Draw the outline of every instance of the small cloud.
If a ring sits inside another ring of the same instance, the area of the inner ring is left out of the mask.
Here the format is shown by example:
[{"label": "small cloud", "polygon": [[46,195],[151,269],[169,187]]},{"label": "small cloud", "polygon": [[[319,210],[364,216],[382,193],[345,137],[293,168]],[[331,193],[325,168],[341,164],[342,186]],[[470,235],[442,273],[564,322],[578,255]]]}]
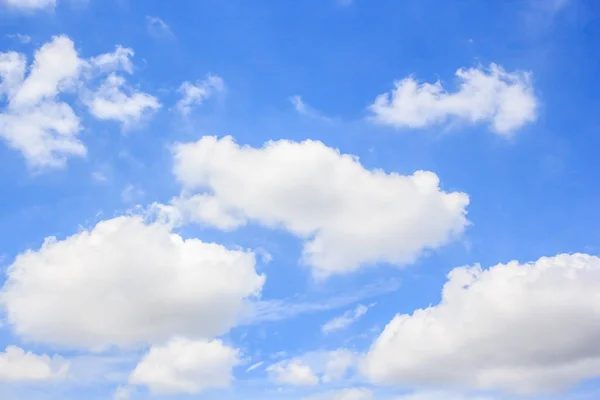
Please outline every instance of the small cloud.
[{"label": "small cloud", "polygon": [[144,191],[138,188],[133,185],[129,184],[123,190],[121,194],[121,198],[124,204],[131,204],[139,200],[144,197],[145,194]]},{"label": "small cloud", "polygon": [[367,306],[360,304],[353,310],[346,311],[344,314],[329,321],[322,326],[322,331],[324,334],[328,334],[332,332],[345,329],[356,322],[366,314],[368,310],[372,306]]},{"label": "small cloud", "polygon": [[14,34],[7,34],[6,37],[17,40],[23,44],[26,44],[31,42],[31,36],[24,34],[16,33]]},{"label": "small cloud", "polygon": [[174,35],[170,28],[168,24],[161,19],[157,17],[150,16],[146,16],[146,23],[148,32],[153,36],[158,37],[172,38]]},{"label": "small cloud", "polygon": [[263,365],[264,363],[264,361],[260,361],[252,365],[246,369],[246,372],[250,372],[257,369]]},{"label": "small cloud", "polygon": [[108,179],[106,175],[101,171],[94,171],[92,174],[92,179],[97,182],[102,183],[104,183],[108,181]]},{"label": "small cloud", "polygon": [[195,84],[188,81],[183,82],[178,91],[181,95],[181,99],[177,102],[176,107],[179,112],[184,116],[189,115],[194,107],[201,105],[205,100],[217,93],[223,92],[225,89],[225,85],[223,79],[216,75],[210,74],[203,80],[199,80]]},{"label": "small cloud", "polygon": [[130,387],[124,386],[119,386],[115,391],[113,395],[113,400],[129,400],[133,391],[134,390]]},{"label": "small cloud", "polygon": [[323,120],[328,121],[332,119],[324,115],[303,101],[302,97],[299,95],[289,96],[289,100],[297,112],[298,114],[309,117]]}]

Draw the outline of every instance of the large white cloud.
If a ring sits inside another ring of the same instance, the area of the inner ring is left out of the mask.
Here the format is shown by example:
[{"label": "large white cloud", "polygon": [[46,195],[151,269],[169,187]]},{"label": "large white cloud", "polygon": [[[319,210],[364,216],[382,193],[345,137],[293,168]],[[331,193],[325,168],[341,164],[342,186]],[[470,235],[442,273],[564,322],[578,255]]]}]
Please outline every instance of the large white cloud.
[{"label": "large white cloud", "polygon": [[147,386],[153,394],[166,394],[179,393],[196,394],[210,388],[222,388],[228,386],[233,378],[232,369],[240,363],[239,351],[225,345],[219,340],[190,340],[176,337],[163,346],[153,346],[140,362],[132,373],[129,380],[130,384]]},{"label": "large white cloud", "polygon": [[198,142],[175,145],[174,150],[174,172],[184,188],[183,196],[174,202],[187,218],[226,229],[233,229],[249,221],[256,221],[268,227],[283,228],[306,240],[303,252],[303,260],[313,268],[316,276],[325,277],[332,274],[350,272],[364,265],[379,262],[387,262],[400,265],[412,262],[426,250],[438,248],[461,234],[467,225],[466,210],[469,200],[466,194],[457,192],[447,193],[440,189],[438,176],[432,172],[420,171],[408,176],[365,169],[356,157],[345,155],[317,141],[292,142],[284,140],[267,143],[263,148],[241,147],[230,138],[203,137]]},{"label": "large white cloud", "polygon": [[19,255],[7,271],[7,279],[0,293],[0,300],[6,311],[7,319],[17,333],[28,339],[73,348],[88,348],[99,350],[111,345],[130,346],[148,343],[161,343],[175,335],[185,335],[210,338],[226,331],[234,324],[246,298],[259,293],[265,278],[255,272],[255,256],[250,252],[228,249],[217,244],[205,243],[197,239],[185,239],[171,232],[168,225],[161,223],[147,223],[139,216],[123,216],[98,223],[92,230],[86,230],[62,240],[47,238],[40,250],[31,250]]},{"label": "large white cloud", "polygon": [[[59,99],[60,95],[81,93],[92,114],[100,119],[115,119],[125,123],[136,121],[147,111],[161,107],[153,96],[126,88],[127,93],[122,90],[125,85],[125,80],[114,71],[132,72],[131,58],[133,50],[117,46],[113,53],[107,53],[88,59],[81,59],[69,37],[63,35],[54,37],[35,52],[33,63],[27,74],[27,58],[22,54],[14,52],[0,53],[0,99],[6,102],[0,113],[0,136],[8,145],[21,153],[31,168],[62,167],[68,158],[73,156],[84,157],[88,151],[78,137],[81,127],[80,119],[69,104]],[[111,74],[98,89],[88,89],[91,81],[106,73]]]},{"label": "large white cloud", "polygon": [[20,348],[15,346],[7,346],[4,352],[0,353],[0,381],[15,382],[26,382],[62,379],[66,377],[69,369],[69,363],[60,357],[50,357],[46,355],[37,355],[31,352],[27,352]]},{"label": "large white cloud", "polygon": [[455,268],[450,274],[442,292],[442,300],[438,305],[416,311],[411,315],[396,315],[372,346],[364,361],[363,372],[374,382],[416,386],[430,385],[502,390],[521,393],[552,391],[568,387],[588,378],[600,377],[600,258],[583,254],[563,255],[544,257],[532,263],[522,265],[515,261],[505,264],[499,264],[486,270],[478,266]]},{"label": "large white cloud", "polygon": [[430,83],[420,83],[411,76],[395,82],[395,87],[391,92],[379,95],[370,107],[375,122],[396,127],[420,128],[455,120],[470,123],[489,123],[494,132],[501,135],[509,136],[516,130],[536,119],[537,103],[529,74],[520,72],[507,72],[496,64],[491,64],[488,69],[479,68],[461,69],[457,70],[456,75],[460,83],[457,91],[451,92],[446,91],[440,82]]}]

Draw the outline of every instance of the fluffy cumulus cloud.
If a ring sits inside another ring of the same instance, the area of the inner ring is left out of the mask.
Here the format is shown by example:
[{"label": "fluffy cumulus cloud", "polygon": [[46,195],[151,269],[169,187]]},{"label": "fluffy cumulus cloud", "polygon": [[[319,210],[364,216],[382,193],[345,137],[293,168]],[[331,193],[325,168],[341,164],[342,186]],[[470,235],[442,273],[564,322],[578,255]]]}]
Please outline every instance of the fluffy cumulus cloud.
[{"label": "fluffy cumulus cloud", "polygon": [[125,216],[99,222],[93,229],[86,230],[62,240],[47,238],[41,248],[20,254],[7,271],[7,279],[0,293],[0,300],[16,333],[31,340],[73,348],[100,350],[109,346],[132,346],[149,343],[162,343],[175,335],[187,335],[200,338],[209,338],[227,331],[235,322],[246,298],[259,294],[265,279],[255,271],[255,259],[253,253],[239,250],[230,250],[220,245],[203,242],[197,239],[184,239],[170,231],[170,226],[159,222],[148,223],[141,216]]},{"label": "fluffy cumulus cloud", "polygon": [[137,366],[131,375],[129,380],[130,384],[147,386],[154,395],[179,393],[196,394],[210,388],[222,388],[228,386],[232,379],[232,369],[240,363],[238,351],[225,345],[219,340],[190,340],[176,337],[163,346],[153,346]]},{"label": "fluffy cumulus cloud", "polygon": [[313,386],[319,384],[320,380],[311,367],[302,361],[297,359],[283,361],[268,367],[267,371],[270,375],[272,380],[278,384],[294,386]]},{"label": "fluffy cumulus cloud", "polygon": [[296,386],[313,386],[320,383],[327,384],[344,380],[354,368],[358,359],[358,355],[347,349],[341,348],[333,351],[316,351],[303,354],[294,358],[280,361],[268,367],[266,370],[270,375],[272,380],[280,384]]},{"label": "fluffy cumulus cloud", "polygon": [[224,82],[219,76],[213,75],[208,75],[205,80],[194,83],[186,81],[180,87],[178,91],[182,98],[176,104],[177,109],[182,115],[186,116],[190,114],[194,108],[202,104],[207,99],[216,93],[223,92],[225,88]]},{"label": "fluffy cumulus cloud", "polygon": [[35,10],[42,9],[53,8],[57,5],[57,0],[0,0],[0,3],[12,8],[24,10]]},{"label": "fluffy cumulus cloud", "polygon": [[325,334],[345,329],[356,322],[366,314],[369,308],[367,306],[360,304],[353,310],[346,311],[344,314],[329,321],[323,325],[321,330]]},{"label": "fluffy cumulus cloud", "polygon": [[283,228],[306,240],[303,251],[303,261],[313,267],[314,275],[319,277],[350,272],[362,266],[378,262],[387,262],[398,265],[412,262],[424,251],[442,246],[461,234],[467,225],[466,210],[469,200],[467,194],[456,192],[447,193],[440,189],[438,176],[432,172],[420,171],[407,175],[365,169],[356,157],[345,155],[317,141],[296,142],[284,140],[269,142],[262,148],[240,146],[230,137],[203,137],[198,142],[175,145],[174,150],[174,172],[183,186],[183,195],[173,203],[182,211],[185,218],[227,229],[233,229],[249,221],[256,221],[267,227]]},{"label": "fluffy cumulus cloud", "polygon": [[526,393],[560,390],[575,384],[582,380],[600,375],[600,344],[597,339],[600,335],[600,258],[583,254],[563,254],[553,257],[544,257],[532,263],[520,264],[516,261],[497,265],[485,270],[478,266],[457,268],[451,271],[442,292],[442,301],[437,305],[416,311],[411,315],[397,315],[388,325],[367,354],[363,367],[365,373],[374,382],[413,386],[436,385],[454,386],[476,389],[499,389],[511,392]]},{"label": "fluffy cumulus cloud", "polygon": [[45,355],[37,355],[31,352],[27,352],[20,348],[15,346],[8,346],[4,352],[0,353],[0,381],[11,382],[28,382],[61,379],[66,377],[69,369],[69,363],[61,358],[56,356],[52,357]]},{"label": "fluffy cumulus cloud", "polygon": [[0,96],[6,100],[6,105],[0,113],[0,136],[11,147],[21,152],[30,166],[35,167],[62,166],[68,156],[85,156],[86,149],[77,136],[81,128],[79,119],[69,105],[56,99],[59,92],[72,89],[82,67],[82,63],[71,40],[63,36],[57,36],[41,47],[35,54],[32,65],[26,77],[27,60],[25,56],[16,52],[0,53]]},{"label": "fluffy cumulus cloud", "polygon": [[[0,137],[11,147],[20,152],[31,168],[62,167],[70,156],[86,156],[87,149],[77,136],[82,129],[79,117],[68,103],[58,98],[63,95],[81,93],[92,115],[100,119],[114,119],[126,123],[138,120],[145,112],[159,107],[158,100],[147,94],[130,90],[124,93],[125,80],[114,72],[120,70],[132,73],[133,68],[130,59],[133,54],[132,50],[117,46],[116,51],[87,59],[80,58],[71,39],[65,36],[56,36],[36,51],[32,65],[28,70],[26,55],[14,52],[0,53],[0,97],[4,102],[4,106],[0,111]],[[88,88],[92,81],[107,73],[111,73],[99,88],[93,90]]]},{"label": "fluffy cumulus cloud", "polygon": [[161,107],[160,103],[156,97],[136,90],[126,85],[125,78],[114,73],[109,75],[106,79],[96,90],[88,92],[84,97],[84,102],[93,116],[101,120],[112,120],[120,122],[126,127],[141,120],[144,116]]},{"label": "fluffy cumulus cloud", "polygon": [[460,121],[473,124],[480,123],[489,124],[494,132],[508,137],[516,130],[536,119],[537,103],[529,74],[520,72],[507,72],[496,64],[491,64],[488,69],[478,68],[460,69],[455,73],[460,84],[455,92],[448,92],[439,81],[434,83],[420,83],[411,76],[396,82],[395,87],[391,92],[380,95],[370,107],[375,122],[396,127],[421,128],[451,121]]},{"label": "fluffy cumulus cloud", "polygon": [[302,400],[374,400],[375,396],[371,390],[364,388],[348,388],[324,393],[303,398]]}]

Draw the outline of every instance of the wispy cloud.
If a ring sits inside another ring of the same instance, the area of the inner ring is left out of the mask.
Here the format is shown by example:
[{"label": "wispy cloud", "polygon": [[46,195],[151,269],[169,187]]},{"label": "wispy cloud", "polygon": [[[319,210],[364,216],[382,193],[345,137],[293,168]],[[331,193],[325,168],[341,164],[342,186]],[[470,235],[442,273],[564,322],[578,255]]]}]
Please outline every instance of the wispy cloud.
[{"label": "wispy cloud", "polygon": [[256,323],[270,321],[278,321],[293,318],[303,314],[321,312],[339,309],[358,302],[381,295],[392,292],[398,289],[400,285],[398,281],[392,280],[393,281],[379,282],[367,286],[362,289],[352,293],[343,294],[333,297],[312,301],[301,298],[294,298],[279,300],[266,300],[253,303],[242,318],[241,323],[246,325]]},{"label": "wispy cloud", "polygon": [[146,23],[148,32],[153,36],[158,37],[173,38],[174,35],[169,25],[160,18],[152,16],[146,16]]},{"label": "wispy cloud", "polygon": [[332,118],[328,117],[312,107],[304,101],[300,95],[295,95],[288,98],[290,102],[298,113],[298,114],[309,117],[323,120],[328,121],[332,121]]},{"label": "wispy cloud", "polygon": [[372,305],[367,306],[360,304],[353,310],[349,310],[340,316],[334,318],[326,323],[322,327],[322,331],[324,334],[328,334],[332,332],[345,329],[356,322],[366,314],[370,307],[374,306]]},{"label": "wispy cloud", "polygon": [[252,365],[246,369],[246,372],[250,372],[259,368],[263,365],[264,365],[264,361],[260,361]]},{"label": "wispy cloud", "polygon": [[31,36],[24,34],[16,33],[14,34],[7,34],[6,37],[17,40],[23,44],[26,44],[31,42]]}]

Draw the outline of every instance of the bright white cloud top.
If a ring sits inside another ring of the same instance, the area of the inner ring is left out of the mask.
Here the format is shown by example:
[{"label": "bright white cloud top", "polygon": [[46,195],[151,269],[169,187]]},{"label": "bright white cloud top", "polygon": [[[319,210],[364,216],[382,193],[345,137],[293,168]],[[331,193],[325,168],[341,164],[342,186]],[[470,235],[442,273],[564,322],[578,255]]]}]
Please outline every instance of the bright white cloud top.
[{"label": "bright white cloud top", "polygon": [[432,83],[420,83],[411,76],[395,82],[395,87],[391,92],[379,95],[369,108],[373,115],[373,120],[378,123],[400,128],[422,128],[454,121],[473,124],[482,123],[489,124],[494,132],[503,136],[509,136],[526,124],[536,120],[538,101],[534,93],[530,74],[521,72],[507,72],[501,67],[492,63],[487,69],[481,68],[460,69],[455,72],[459,82],[459,88],[453,92],[447,91],[439,81]]},{"label": "bright white cloud top", "polygon": [[[129,89],[127,94],[122,89],[125,85],[125,79],[115,73],[120,70],[131,73],[133,68],[130,58],[133,54],[132,50],[118,46],[113,53],[105,53],[87,60],[80,58],[72,40],[65,36],[56,36],[36,51],[32,65],[28,71],[26,56],[15,52],[0,53],[0,97],[7,101],[0,113],[0,136],[8,145],[21,153],[31,168],[63,167],[68,157],[84,157],[88,152],[78,136],[82,129],[81,120],[71,105],[59,99],[61,95],[81,94],[92,115],[99,119],[113,119],[125,124],[137,121],[149,110],[154,110],[160,107],[158,100],[150,95]],[[89,88],[92,80],[105,73],[111,73],[98,89]]]},{"label": "bright white cloud top", "polygon": [[294,142],[285,140],[270,142],[259,148],[237,145],[230,136],[219,139],[209,136],[194,143],[180,144],[174,147],[174,172],[184,189],[184,195],[174,202],[188,219],[228,230],[244,225],[248,221],[255,221],[265,226],[275,228],[281,227],[306,240],[303,251],[303,261],[313,268],[315,276],[320,277],[351,272],[365,265],[381,262],[403,265],[415,261],[424,250],[439,248],[462,234],[467,224],[466,213],[469,197],[464,193],[455,192],[447,193],[440,189],[438,176],[432,172],[420,171],[407,175],[364,169],[357,157],[343,154],[317,141]]},{"label": "bright white cloud top", "polygon": [[31,352],[27,352],[20,348],[15,346],[8,346],[4,352],[0,353],[0,381],[9,382],[28,382],[54,380],[66,378],[69,370],[69,363],[60,357],[50,357],[46,355],[37,355]]},{"label": "bright white cloud top", "polygon": [[545,257],[526,265],[515,261],[505,264],[499,264],[484,271],[480,266],[456,268],[450,272],[442,293],[442,300],[438,305],[416,311],[411,315],[396,315],[373,345],[364,362],[364,372],[375,382],[412,386],[443,385],[464,387],[474,389],[499,389],[520,393],[530,393],[555,391],[569,387],[580,381],[600,375],[600,345],[597,339],[600,335],[600,258],[583,254],[564,255]]},{"label": "bright white cloud top", "polygon": [[176,335],[187,335],[200,338],[210,338],[226,332],[235,322],[245,300],[259,293],[266,279],[255,271],[255,258],[251,252],[227,249],[220,245],[203,242],[197,239],[184,239],[178,235],[170,232],[170,227],[161,223],[147,223],[139,216],[123,217],[100,222],[92,230],[86,230],[62,240],[47,238],[40,250],[31,250],[18,256],[7,272],[7,279],[0,293],[0,300],[16,333],[31,340],[73,348],[100,350],[112,345],[121,346],[135,346],[150,343],[161,343]]},{"label": "bright white cloud top", "polygon": [[160,395],[181,393],[190,394],[197,394],[207,389],[227,387],[233,379],[232,370],[236,365],[240,364],[239,351],[225,345],[219,340],[191,340],[180,338],[175,338],[163,346],[153,346],[140,362],[130,376],[129,382],[134,385],[146,385],[153,394]]}]

